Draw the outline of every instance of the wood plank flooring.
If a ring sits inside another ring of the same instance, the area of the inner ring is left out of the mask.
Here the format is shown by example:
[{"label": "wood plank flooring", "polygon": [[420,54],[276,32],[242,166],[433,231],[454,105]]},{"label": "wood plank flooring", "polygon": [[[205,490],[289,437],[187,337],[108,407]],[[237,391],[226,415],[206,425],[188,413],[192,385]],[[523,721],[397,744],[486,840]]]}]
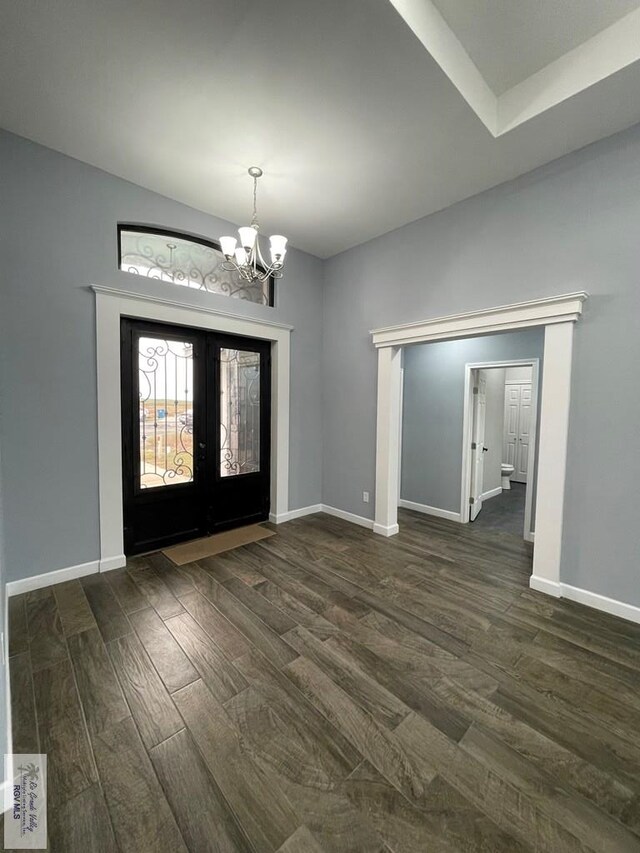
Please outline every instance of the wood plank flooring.
[{"label": "wood plank flooring", "polygon": [[623,853],[640,850],[640,627],[565,601],[555,601],[529,590],[530,547],[516,537],[402,511],[400,535],[387,540],[323,514],[278,525],[275,537],[176,569],[160,554],[130,560],[127,567],[10,599],[10,651],[14,750],[49,753],[49,850],[60,853],[92,851],[226,853],[481,853]]}]

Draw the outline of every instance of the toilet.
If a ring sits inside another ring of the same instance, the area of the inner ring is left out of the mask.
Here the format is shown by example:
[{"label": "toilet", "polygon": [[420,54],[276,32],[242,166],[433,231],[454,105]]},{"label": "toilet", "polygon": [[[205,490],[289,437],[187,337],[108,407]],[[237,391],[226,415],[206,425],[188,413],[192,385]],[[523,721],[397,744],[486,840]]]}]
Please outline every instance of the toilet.
[{"label": "toilet", "polygon": [[501,484],[503,490],[510,490],[511,488],[510,478],[514,472],[514,466],[506,463],[501,463]]}]

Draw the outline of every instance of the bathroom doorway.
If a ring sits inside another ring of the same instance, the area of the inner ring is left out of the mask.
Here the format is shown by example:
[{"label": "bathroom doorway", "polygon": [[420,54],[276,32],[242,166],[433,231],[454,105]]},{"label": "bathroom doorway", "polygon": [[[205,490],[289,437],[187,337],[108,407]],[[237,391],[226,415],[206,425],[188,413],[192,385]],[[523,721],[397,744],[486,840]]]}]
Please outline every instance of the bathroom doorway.
[{"label": "bathroom doorway", "polygon": [[537,359],[525,361],[470,363],[465,366],[465,405],[463,419],[461,506],[461,520],[473,522],[479,529],[490,529],[516,535],[523,535],[525,540],[533,542],[535,519],[532,514],[535,501],[537,414],[539,365]]}]

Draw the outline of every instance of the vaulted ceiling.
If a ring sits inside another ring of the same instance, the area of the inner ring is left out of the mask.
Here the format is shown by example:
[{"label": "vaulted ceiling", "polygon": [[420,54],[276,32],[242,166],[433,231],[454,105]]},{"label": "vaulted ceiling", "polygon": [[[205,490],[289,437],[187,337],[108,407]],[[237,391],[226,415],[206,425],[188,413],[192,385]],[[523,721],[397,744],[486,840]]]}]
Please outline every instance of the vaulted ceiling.
[{"label": "vaulted ceiling", "polygon": [[353,0],[109,0],[4,0],[0,8],[0,123],[2,127],[166,195],[235,222],[248,220],[251,184],[245,168],[255,163],[265,169],[258,206],[263,231],[287,233],[292,244],[324,258],[444,207],[640,121],[640,0],[611,0]]}]

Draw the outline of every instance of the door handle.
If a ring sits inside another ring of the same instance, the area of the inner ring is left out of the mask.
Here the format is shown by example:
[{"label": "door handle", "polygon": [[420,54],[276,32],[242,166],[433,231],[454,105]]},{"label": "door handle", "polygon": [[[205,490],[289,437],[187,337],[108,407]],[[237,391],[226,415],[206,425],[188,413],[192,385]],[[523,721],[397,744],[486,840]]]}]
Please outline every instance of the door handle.
[{"label": "door handle", "polygon": [[203,450],[206,448],[206,444],[202,442],[199,442],[198,445],[199,449]]},{"label": "door handle", "polygon": [[486,452],[490,449],[488,448],[483,446],[483,452]]}]

